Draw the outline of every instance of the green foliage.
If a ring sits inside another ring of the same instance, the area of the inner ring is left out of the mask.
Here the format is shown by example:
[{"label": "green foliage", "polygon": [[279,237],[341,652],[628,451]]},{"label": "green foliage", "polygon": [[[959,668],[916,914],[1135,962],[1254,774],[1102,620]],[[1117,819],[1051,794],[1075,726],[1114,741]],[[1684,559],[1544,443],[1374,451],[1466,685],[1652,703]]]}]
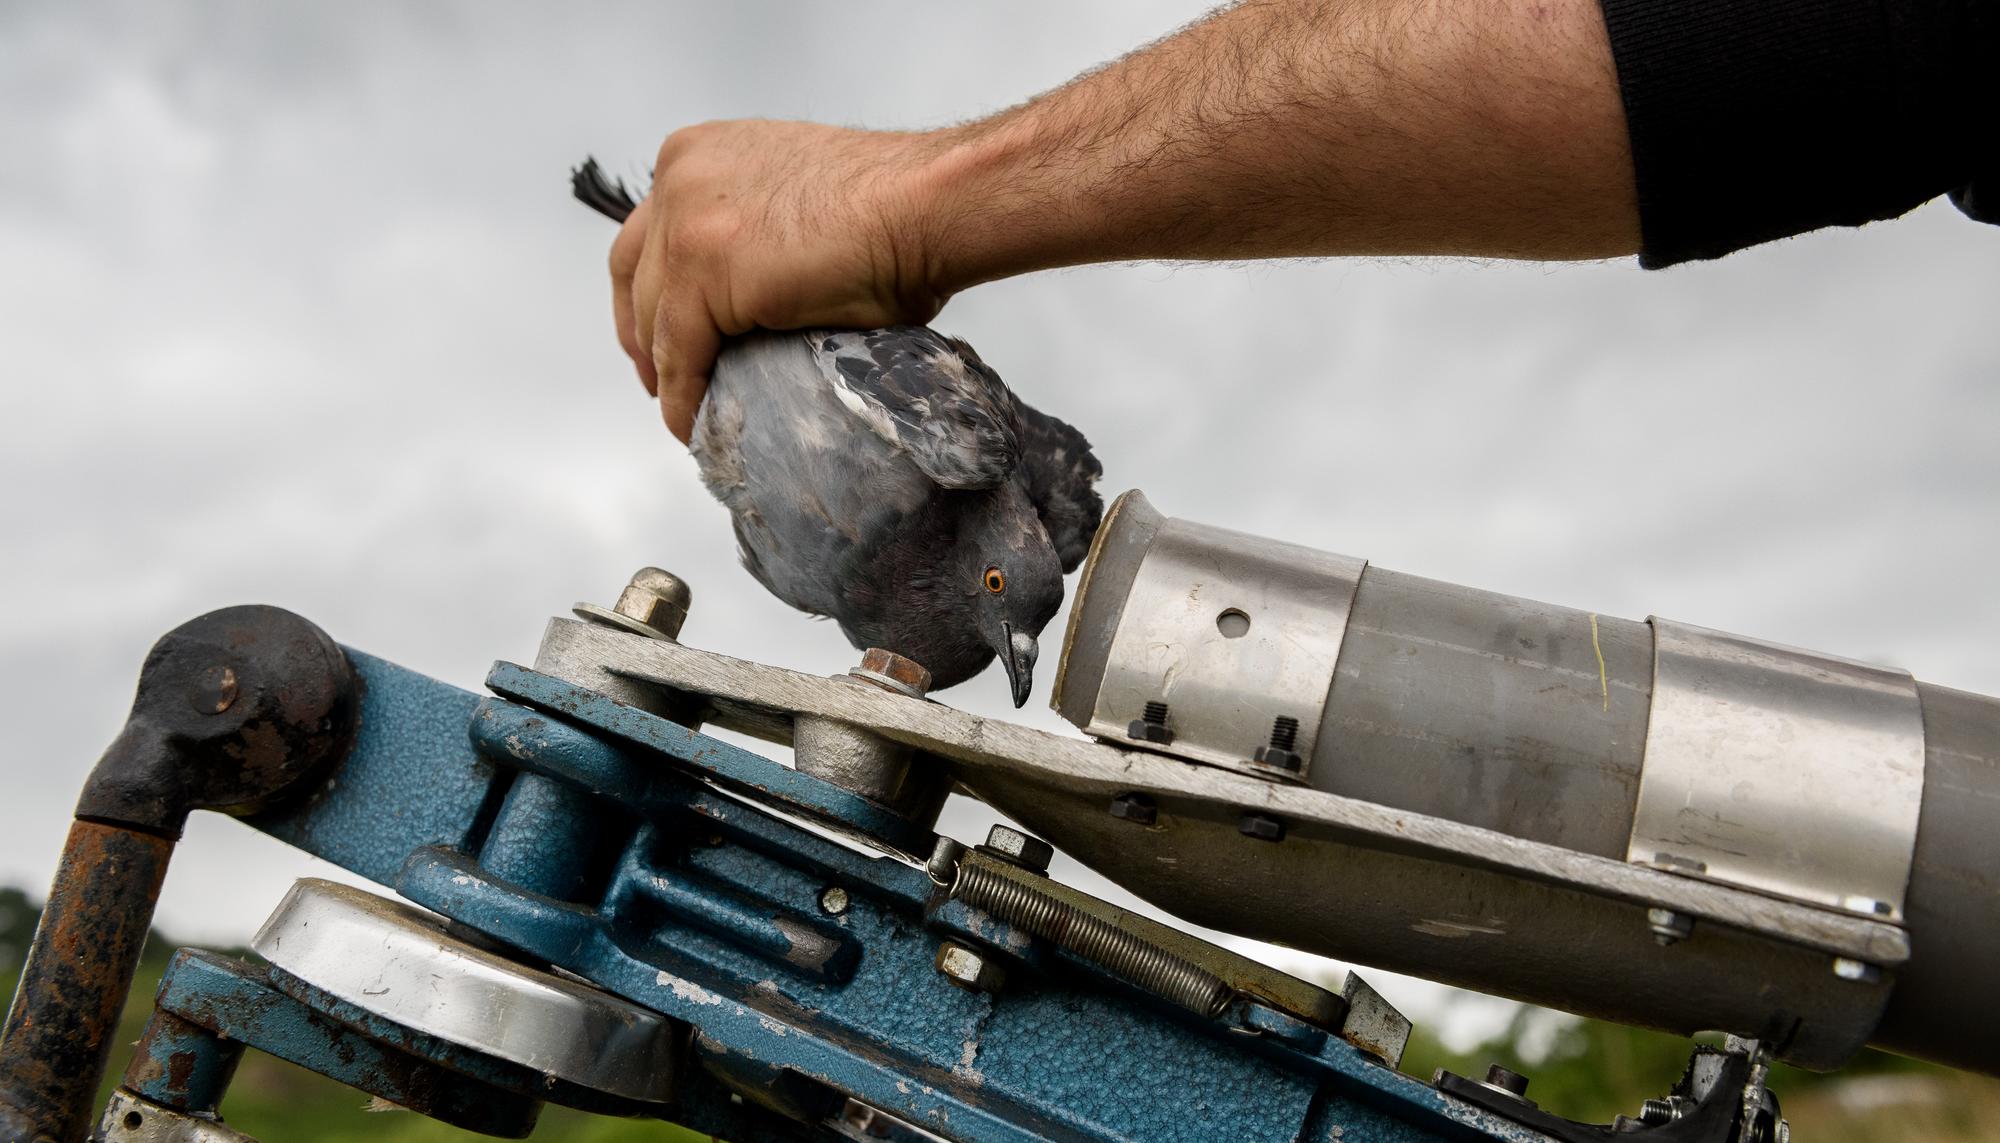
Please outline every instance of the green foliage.
[{"label": "green foliage", "polygon": [[[1404,1071],[1427,1080],[1437,1067],[1480,1078],[1488,1063],[1499,1063],[1532,1078],[1529,1095],[1547,1110],[1585,1122],[1608,1122],[1616,1113],[1635,1114],[1642,1100],[1663,1094],[1681,1075],[1690,1047],[1687,1039],[1523,1006],[1502,1033],[1464,1052],[1454,1051],[1419,1027],[1402,1061]],[[1872,1051],[1836,1075],[1824,1076],[1778,1065],[1771,1079],[1801,1143],[1969,1143],[2000,1138],[2000,1083]],[[465,1143],[482,1138],[402,1110],[370,1110],[367,1096],[303,1070],[251,1051],[240,1068],[222,1112],[231,1126],[272,1143]],[[552,1143],[695,1143],[709,1138],[657,1121],[619,1120],[547,1108],[532,1139]],[[150,1002],[174,943],[156,931],[151,933],[117,1036],[112,1068],[99,1099],[108,1095],[150,1012]],[[0,993],[11,997],[39,910],[20,890],[0,889]]]},{"label": "green foliage", "polygon": [[[1642,1100],[1663,1095],[1681,1076],[1692,1045],[1685,1038],[1523,1006],[1502,1033],[1461,1053],[1418,1030],[1405,1054],[1403,1070],[1427,1080],[1438,1067],[1480,1079],[1491,1062],[1531,1077],[1528,1095],[1546,1110],[1583,1122],[1606,1123],[1618,1114],[1636,1115]],[[1773,1066],[1770,1081],[1800,1143],[1969,1143],[2000,1138],[2000,1082],[1868,1049],[1836,1074],[1813,1073],[1781,1064]]]},{"label": "green foliage", "polygon": [[[270,1143],[467,1143],[485,1138],[400,1109],[371,1110],[368,1096],[300,1068],[253,1051],[246,1053],[221,1112],[230,1126]],[[707,1143],[710,1137],[656,1121],[614,1119],[545,1107],[532,1139],[546,1143]],[[149,935],[114,1041],[111,1066],[99,1093],[100,1106],[109,1095],[147,1021],[160,976],[178,944],[154,929]],[[13,997],[23,959],[39,916],[39,909],[18,889],[0,889],[0,996]]]}]

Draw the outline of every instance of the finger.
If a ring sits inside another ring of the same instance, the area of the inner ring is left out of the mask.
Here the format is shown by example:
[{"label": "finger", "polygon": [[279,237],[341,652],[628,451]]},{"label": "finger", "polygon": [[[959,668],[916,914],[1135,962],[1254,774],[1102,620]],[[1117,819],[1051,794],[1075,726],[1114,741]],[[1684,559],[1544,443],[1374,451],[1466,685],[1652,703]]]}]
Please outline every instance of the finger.
[{"label": "finger", "polygon": [[658,312],[666,292],[682,274],[673,263],[679,252],[670,244],[664,220],[670,211],[656,192],[646,200],[652,208],[644,252],[635,271],[632,290],[632,309],[637,349],[643,360],[641,371],[649,381],[648,390],[658,396],[657,360],[658,354],[656,344]]},{"label": "finger", "polygon": [[650,355],[642,350],[638,338],[638,324],[635,318],[633,287],[634,274],[643,257],[648,231],[649,203],[643,200],[622,226],[612,246],[610,256],[614,319],[619,344],[632,362],[649,395],[655,394],[657,386]]},{"label": "finger", "polygon": [[663,297],[655,318],[654,361],[659,382],[658,396],[663,417],[670,431],[685,443],[690,441],[697,411],[707,387],[709,374],[720,349],[722,334],[701,294],[691,292]]}]

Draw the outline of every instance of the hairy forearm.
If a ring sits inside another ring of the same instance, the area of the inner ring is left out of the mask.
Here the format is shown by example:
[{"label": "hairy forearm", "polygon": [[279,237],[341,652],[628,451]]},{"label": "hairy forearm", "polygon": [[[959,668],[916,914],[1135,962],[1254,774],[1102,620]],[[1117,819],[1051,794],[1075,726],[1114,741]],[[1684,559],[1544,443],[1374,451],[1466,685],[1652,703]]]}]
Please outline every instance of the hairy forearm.
[{"label": "hairy forearm", "polygon": [[926,237],[927,275],[947,292],[1029,270],[1102,261],[1144,259],[1221,259],[1354,254],[1448,254],[1559,259],[1628,255],[1639,247],[1639,226],[1622,106],[1597,0],[1254,0],[1221,13],[1006,113],[934,136],[929,159],[913,172],[909,197]]},{"label": "hairy forearm", "polygon": [[1614,256],[1638,249],[1639,225],[1624,115],[1598,0],[1250,0],[1019,107],[981,122],[925,133],[873,132],[802,123],[733,120],[679,129],[661,144],[652,189],[623,225],[610,260],[618,338],[675,434],[688,440],[710,369],[726,338],[758,328],[863,327],[930,320],[956,291],[1016,273],[1091,262],[1371,254],[1450,254],[1557,259]]}]

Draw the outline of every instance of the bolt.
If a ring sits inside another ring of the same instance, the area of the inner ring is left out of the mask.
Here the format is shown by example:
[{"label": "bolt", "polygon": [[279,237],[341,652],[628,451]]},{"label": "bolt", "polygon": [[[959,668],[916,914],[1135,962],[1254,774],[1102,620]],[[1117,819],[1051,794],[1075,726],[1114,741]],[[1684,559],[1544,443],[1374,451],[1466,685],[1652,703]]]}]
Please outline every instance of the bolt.
[{"label": "bolt", "polygon": [[1256,812],[1245,812],[1239,821],[1239,832],[1244,836],[1257,840],[1275,842],[1280,841],[1284,838],[1286,830],[1284,823],[1276,817]]},{"label": "bolt", "polygon": [[850,906],[849,895],[843,887],[833,886],[824,890],[819,897],[820,908],[829,915],[838,916],[845,913]]},{"label": "bolt", "polygon": [[926,871],[931,880],[939,886],[950,888],[955,882],[958,871],[958,863],[964,852],[964,846],[951,838],[939,835],[934,843],[933,852],[926,865]]},{"label": "bolt", "polygon": [[1528,1078],[1499,1064],[1489,1064],[1486,1074],[1485,1083],[1489,1086],[1497,1088],[1517,1097],[1524,1097],[1529,1082]]},{"label": "bolt", "polygon": [[188,700],[192,710],[205,715],[218,715],[226,712],[238,698],[239,686],[236,674],[230,664],[210,664],[201,671],[190,685],[188,691]]},{"label": "bolt", "polygon": [[1000,966],[979,953],[950,941],[940,943],[935,962],[937,970],[953,984],[973,992],[990,993],[998,991],[1004,983],[1004,972]]},{"label": "bolt", "polygon": [[1681,1106],[1672,1099],[1646,1099],[1642,1104],[1639,1117],[1641,1122],[1654,1126],[1664,1125],[1680,1118],[1682,1114]]},{"label": "bolt", "polygon": [[1268,743],[1257,747],[1253,755],[1253,760],[1260,764],[1296,772],[1302,768],[1303,759],[1295,750],[1299,721],[1291,716],[1278,716],[1274,721]]},{"label": "bolt", "polygon": [[991,827],[983,850],[1020,867],[1042,875],[1046,873],[1053,855],[1053,848],[1049,843],[1003,824],[997,824]]},{"label": "bolt", "polygon": [[1648,910],[1648,923],[1657,943],[1662,947],[1670,946],[1690,936],[1694,925],[1694,918],[1671,909],[1655,907]]},{"label": "bolt", "polygon": [[1862,961],[1844,957],[1835,957],[1832,964],[1834,975],[1840,979],[1865,984],[1875,984],[1881,980],[1881,971],[1879,967]]},{"label": "bolt", "polygon": [[866,650],[860,665],[847,671],[849,676],[872,683],[884,689],[916,698],[925,698],[932,681],[930,673],[924,666],[912,659],[885,649],[872,647]]},{"label": "bolt", "polygon": [[677,577],[658,568],[648,567],[636,572],[614,606],[616,612],[654,629],[669,639],[677,638],[688,612],[691,601],[691,591],[685,583]]},{"label": "bolt", "polygon": [[1131,721],[1128,727],[1128,738],[1163,745],[1173,742],[1173,733],[1168,726],[1169,708],[1167,702],[1154,700],[1144,703],[1142,719]]},{"label": "bolt", "polygon": [[572,608],[577,617],[596,623],[667,641],[676,641],[691,605],[691,592],[686,583],[670,573],[648,566],[635,573],[613,607],[608,609],[589,603],[578,603]]},{"label": "bolt", "polygon": [[1278,716],[1274,721],[1270,741],[1271,746],[1284,750],[1294,750],[1299,725],[1298,720],[1290,716]]},{"label": "bolt", "polygon": [[1142,793],[1125,793],[1117,796],[1110,804],[1109,811],[1113,817],[1139,825],[1150,826],[1157,822],[1157,808],[1153,798]]}]

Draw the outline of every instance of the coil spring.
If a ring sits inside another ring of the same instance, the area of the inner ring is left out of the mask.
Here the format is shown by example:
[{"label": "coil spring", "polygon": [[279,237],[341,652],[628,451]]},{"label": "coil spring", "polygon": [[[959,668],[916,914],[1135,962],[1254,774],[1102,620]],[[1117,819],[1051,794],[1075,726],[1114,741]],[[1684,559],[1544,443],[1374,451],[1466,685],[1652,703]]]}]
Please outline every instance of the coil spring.
[{"label": "coil spring", "polygon": [[1223,979],[1144,939],[1035,888],[976,865],[960,864],[950,891],[952,897],[1050,941],[1141,988],[1209,1018],[1218,1017],[1233,998],[1234,991]]}]

